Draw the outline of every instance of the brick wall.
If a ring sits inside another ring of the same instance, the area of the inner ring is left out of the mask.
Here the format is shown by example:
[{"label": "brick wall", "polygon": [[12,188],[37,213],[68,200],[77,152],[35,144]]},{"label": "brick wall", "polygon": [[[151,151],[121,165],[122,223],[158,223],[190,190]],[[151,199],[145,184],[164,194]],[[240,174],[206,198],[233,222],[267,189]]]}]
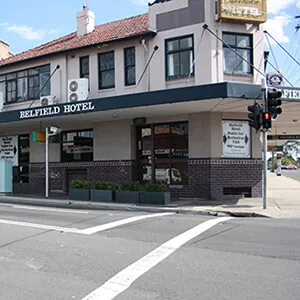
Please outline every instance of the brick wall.
[{"label": "brick wall", "polygon": [[[135,179],[136,165],[134,161],[99,161],[95,162],[87,162],[65,163],[49,163],[49,182],[50,192],[52,191],[61,192],[66,194],[68,191],[68,186],[67,177],[68,173],[79,171],[78,172],[86,173],[86,180],[91,181],[110,181],[115,183],[119,183],[126,180],[130,181]],[[14,194],[30,194],[43,195],[45,190],[45,164],[35,163],[30,164],[30,182],[26,185],[16,185],[14,189]]]},{"label": "brick wall", "polygon": [[[223,188],[249,188],[253,197],[262,197],[262,164],[261,160],[235,160],[213,159],[206,159],[189,159],[188,166],[189,184],[182,187],[172,187],[168,189],[172,194],[172,200],[178,200],[182,198],[202,198],[218,200],[224,199]],[[135,161],[99,161],[96,162],[58,163],[49,163],[49,181],[50,191],[59,191],[66,194],[68,190],[67,173],[74,171],[80,171],[85,172],[87,181],[110,181],[115,183],[119,183],[123,181],[129,181],[136,180],[136,165]],[[30,164],[30,183],[25,185],[15,185],[14,193],[29,193],[43,196],[45,187],[45,168],[44,164]]]},{"label": "brick wall", "polygon": [[191,191],[190,193],[193,198],[200,198],[205,197],[209,199],[220,200],[226,198],[223,194],[223,189],[226,188],[232,189],[241,188],[250,188],[252,197],[262,197],[262,160],[245,160],[211,159],[191,159],[189,162],[189,187]]}]

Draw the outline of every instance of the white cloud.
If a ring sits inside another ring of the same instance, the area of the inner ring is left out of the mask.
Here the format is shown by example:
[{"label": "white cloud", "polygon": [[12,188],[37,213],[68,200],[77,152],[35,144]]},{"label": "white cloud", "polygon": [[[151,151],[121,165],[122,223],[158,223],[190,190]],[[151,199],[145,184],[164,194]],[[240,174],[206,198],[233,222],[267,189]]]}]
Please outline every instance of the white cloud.
[{"label": "white cloud", "polygon": [[[269,18],[267,22],[263,25],[265,30],[269,33],[280,43],[287,43],[289,42],[289,38],[285,35],[284,31],[284,27],[288,25],[291,21],[292,17],[284,13],[280,14],[282,15],[278,15],[272,18]],[[270,42],[274,45],[274,41],[270,38],[269,37]]]},{"label": "white cloud", "polygon": [[299,9],[300,7],[300,0],[269,0],[267,1],[268,13],[273,14],[277,14],[280,12],[281,12],[287,8],[292,5],[296,5]]},{"label": "white cloud", "polygon": [[16,33],[22,37],[23,39],[30,40],[42,40],[48,35],[54,34],[57,33],[57,30],[35,30],[31,27],[23,25],[19,26],[15,25],[11,26],[8,26],[5,28],[9,31],[15,32]]}]

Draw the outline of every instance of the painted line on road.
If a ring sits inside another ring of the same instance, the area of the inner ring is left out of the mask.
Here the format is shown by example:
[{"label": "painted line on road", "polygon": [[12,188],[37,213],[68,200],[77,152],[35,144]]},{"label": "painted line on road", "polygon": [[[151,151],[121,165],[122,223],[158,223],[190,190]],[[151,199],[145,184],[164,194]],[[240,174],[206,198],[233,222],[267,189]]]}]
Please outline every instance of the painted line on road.
[{"label": "painted line on road", "polygon": [[110,279],[100,287],[82,299],[83,300],[111,300],[113,299],[126,290],[140,277],[165,259],[182,246],[194,238],[220,223],[234,218],[230,217],[221,217],[223,218],[214,219],[207,221],[173,238],[160,246],[142,258],[126,268]]},{"label": "painted line on road", "polygon": [[18,209],[36,210],[40,211],[44,211],[61,212],[67,213],[82,214],[89,214],[89,212],[83,211],[72,210],[68,209],[64,209],[48,208],[38,207],[28,206],[14,205],[9,206]]},{"label": "painted line on road", "polygon": [[135,222],[152,218],[156,218],[160,217],[167,216],[175,214],[176,213],[154,213],[156,214],[144,215],[132,217],[125,219],[120,220],[105,224],[93,227],[82,230],[80,230],[80,233],[89,235],[104,231],[109,229],[117,227]]},{"label": "painted line on road", "polygon": [[110,229],[139,221],[148,219],[161,217],[175,214],[173,213],[157,213],[155,214],[137,216],[120,220],[97,226],[81,230],[80,229],[64,227],[48,225],[32,223],[24,222],[20,221],[0,219],[0,223],[3,224],[19,226],[42,229],[57,231],[64,232],[80,234],[86,235],[90,235]]},{"label": "painted line on road", "polygon": [[19,226],[26,227],[41,229],[51,230],[56,231],[60,231],[74,233],[80,233],[80,230],[73,228],[75,229],[64,227],[54,226],[48,225],[31,223],[19,221],[8,220],[0,219],[0,223],[3,224]]}]

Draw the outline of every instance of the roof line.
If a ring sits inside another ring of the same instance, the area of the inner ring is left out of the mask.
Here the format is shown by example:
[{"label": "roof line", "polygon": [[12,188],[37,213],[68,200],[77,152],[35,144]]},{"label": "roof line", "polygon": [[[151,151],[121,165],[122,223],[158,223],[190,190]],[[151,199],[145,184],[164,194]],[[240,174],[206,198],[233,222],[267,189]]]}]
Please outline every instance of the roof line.
[{"label": "roof line", "polygon": [[53,56],[59,55],[60,54],[72,52],[72,51],[77,50],[94,47],[97,46],[105,44],[110,44],[127,40],[141,38],[139,37],[155,36],[157,33],[153,31],[149,30],[136,35],[135,35],[122,38],[113,40],[104,41],[99,43],[91,44],[84,46],[59,51],[45,54],[39,56],[31,57],[24,59],[20,61],[16,61],[5,64],[0,65],[0,69],[5,67],[10,66],[21,63],[39,59],[48,56],[48,57]]}]

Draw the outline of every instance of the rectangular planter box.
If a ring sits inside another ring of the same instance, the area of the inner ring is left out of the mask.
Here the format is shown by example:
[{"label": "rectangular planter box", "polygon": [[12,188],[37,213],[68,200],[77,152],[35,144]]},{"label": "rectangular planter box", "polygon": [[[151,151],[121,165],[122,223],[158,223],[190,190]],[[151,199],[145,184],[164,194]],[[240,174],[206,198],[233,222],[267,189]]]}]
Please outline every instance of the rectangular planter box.
[{"label": "rectangular planter box", "polygon": [[132,203],[139,204],[140,202],[140,192],[134,191],[117,191],[115,192],[116,202],[121,203]]},{"label": "rectangular planter box", "polygon": [[140,203],[143,204],[166,205],[168,205],[171,201],[171,196],[170,192],[141,192],[140,199]]},{"label": "rectangular planter box", "polygon": [[69,198],[72,200],[85,201],[89,201],[90,199],[90,190],[88,189],[76,189],[70,188],[69,193]]},{"label": "rectangular planter box", "polygon": [[114,191],[108,190],[102,190],[92,189],[91,192],[91,201],[98,202],[110,202],[114,201]]}]

